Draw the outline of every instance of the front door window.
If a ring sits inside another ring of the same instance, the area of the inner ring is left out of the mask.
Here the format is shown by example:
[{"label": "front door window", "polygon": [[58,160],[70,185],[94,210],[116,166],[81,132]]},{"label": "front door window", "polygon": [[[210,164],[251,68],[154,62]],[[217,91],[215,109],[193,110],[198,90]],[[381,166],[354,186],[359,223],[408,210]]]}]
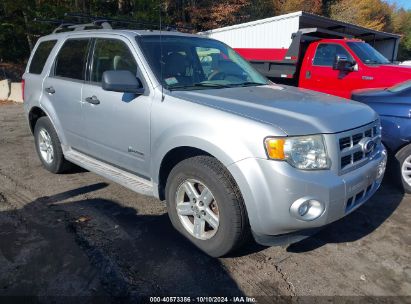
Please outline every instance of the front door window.
[{"label": "front door window", "polygon": [[101,82],[103,72],[110,70],[127,70],[131,72],[135,75],[137,74],[137,64],[129,48],[123,41],[114,39],[96,39],[92,62],[92,66],[91,81],[99,83]]},{"label": "front door window", "polygon": [[337,55],[343,55],[347,57],[347,59],[351,60],[352,62],[352,57],[344,47],[338,44],[319,44],[317,48],[315,56],[313,61],[313,65],[318,66],[327,66],[331,67],[334,65],[335,59]]}]

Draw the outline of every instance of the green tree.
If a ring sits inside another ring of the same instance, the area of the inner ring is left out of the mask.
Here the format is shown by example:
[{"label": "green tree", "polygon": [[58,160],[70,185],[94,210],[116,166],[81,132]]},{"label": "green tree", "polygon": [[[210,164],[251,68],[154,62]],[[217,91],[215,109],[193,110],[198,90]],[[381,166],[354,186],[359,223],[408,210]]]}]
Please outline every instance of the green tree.
[{"label": "green tree", "polygon": [[273,3],[278,13],[288,13],[298,11],[303,11],[311,13],[320,14],[322,14],[323,10],[323,5],[322,0],[277,0]]},{"label": "green tree", "polygon": [[[336,19],[378,30],[393,31],[402,35],[400,47],[400,59],[411,57],[411,12],[393,7],[382,0],[221,0],[217,1],[213,0],[2,0],[0,4],[0,59],[5,61],[24,62],[28,57],[37,38],[51,32],[56,25],[33,22],[33,18],[63,19],[66,12],[76,12],[97,16],[108,17],[129,18],[144,22],[159,23],[159,8],[162,7],[162,15],[164,23],[192,26],[193,30],[206,30],[300,10],[327,16]],[[65,20],[85,23],[87,20],[75,18]]]},{"label": "green tree", "polygon": [[393,20],[392,25],[394,32],[401,34],[402,36],[400,43],[398,58],[400,60],[411,60],[411,10],[406,11],[405,9],[394,10],[392,20]]},{"label": "green tree", "polygon": [[381,0],[364,0],[360,1],[356,0],[342,0],[334,3],[330,8],[330,17],[334,19],[356,24],[372,29],[388,31],[391,29],[391,16],[392,8],[386,3]]}]

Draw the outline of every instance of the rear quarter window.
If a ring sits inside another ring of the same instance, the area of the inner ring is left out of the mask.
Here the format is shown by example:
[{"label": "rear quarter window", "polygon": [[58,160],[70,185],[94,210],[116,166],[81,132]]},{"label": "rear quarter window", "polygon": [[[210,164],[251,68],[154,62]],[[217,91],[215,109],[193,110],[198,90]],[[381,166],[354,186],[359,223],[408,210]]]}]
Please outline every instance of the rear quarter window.
[{"label": "rear quarter window", "polygon": [[45,64],[49,56],[57,41],[58,40],[49,40],[40,43],[35,52],[31,61],[29,69],[29,73],[36,74],[41,74],[43,70]]}]

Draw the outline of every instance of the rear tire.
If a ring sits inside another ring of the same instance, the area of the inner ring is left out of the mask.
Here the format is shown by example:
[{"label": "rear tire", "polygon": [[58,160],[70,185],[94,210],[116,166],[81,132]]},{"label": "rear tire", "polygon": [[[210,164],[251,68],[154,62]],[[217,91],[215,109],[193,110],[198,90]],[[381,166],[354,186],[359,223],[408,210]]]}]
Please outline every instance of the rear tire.
[{"label": "rear tire", "polygon": [[396,153],[395,157],[398,163],[396,173],[398,177],[399,183],[401,186],[403,191],[407,193],[411,193],[411,145],[407,145],[401,149]]},{"label": "rear tire", "polygon": [[61,173],[69,169],[71,165],[64,157],[60,141],[54,128],[49,118],[44,116],[38,119],[35,126],[34,130],[35,144],[37,153],[44,167],[49,171],[53,173]]},{"label": "rear tire", "polygon": [[219,161],[209,156],[196,156],[182,161],[173,168],[168,177],[166,187],[166,198],[169,217],[174,227],[195,245],[210,256],[217,257],[223,256],[243,245],[249,239],[250,233],[248,218],[241,194],[231,175]]}]

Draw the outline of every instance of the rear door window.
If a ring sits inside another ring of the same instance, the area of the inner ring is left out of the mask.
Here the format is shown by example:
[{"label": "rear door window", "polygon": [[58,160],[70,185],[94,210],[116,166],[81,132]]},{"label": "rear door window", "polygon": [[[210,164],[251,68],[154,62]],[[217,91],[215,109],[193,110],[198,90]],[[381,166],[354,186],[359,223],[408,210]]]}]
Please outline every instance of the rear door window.
[{"label": "rear door window", "polygon": [[137,75],[137,64],[135,59],[132,53],[127,45],[123,41],[116,39],[96,39],[92,61],[91,82],[101,83],[102,75],[105,71],[112,70],[127,70],[134,74],[132,75]]},{"label": "rear door window", "polygon": [[85,80],[85,69],[90,41],[90,39],[68,39],[64,44],[57,55],[55,63],[54,76],[62,77],[77,80]]},{"label": "rear door window", "polygon": [[320,66],[328,66],[332,67],[335,61],[336,55],[343,55],[352,60],[352,57],[345,48],[338,44],[319,44],[317,48],[313,63],[313,65]]},{"label": "rear door window", "polygon": [[57,41],[58,40],[47,40],[49,41],[44,41],[40,43],[35,52],[31,61],[29,69],[29,73],[36,74],[41,74],[43,70],[45,64],[49,56]]}]

